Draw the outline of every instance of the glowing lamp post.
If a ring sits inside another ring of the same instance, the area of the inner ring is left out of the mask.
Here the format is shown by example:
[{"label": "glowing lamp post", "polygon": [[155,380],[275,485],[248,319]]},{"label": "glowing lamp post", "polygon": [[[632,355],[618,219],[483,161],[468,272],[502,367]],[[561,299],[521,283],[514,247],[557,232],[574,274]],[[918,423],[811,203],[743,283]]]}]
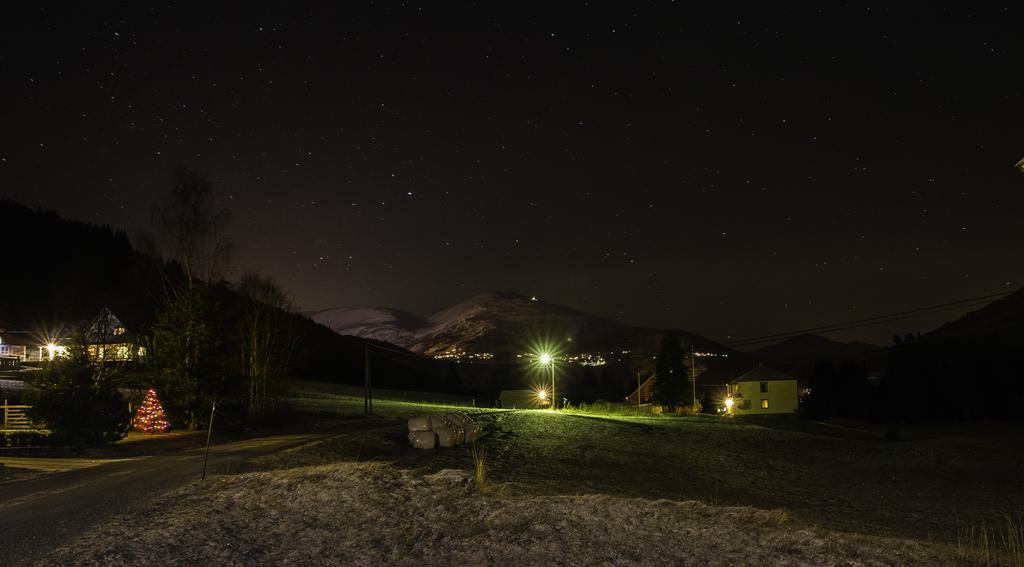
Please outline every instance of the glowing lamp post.
[{"label": "glowing lamp post", "polygon": [[[552,409],[557,409],[556,405],[557,401],[555,386],[554,359],[550,353],[545,352],[540,354],[538,358],[539,365],[546,366],[550,369],[551,393],[551,405]],[[539,393],[539,398],[543,401],[545,392],[542,389]]]},{"label": "glowing lamp post", "polygon": [[48,341],[40,350],[40,357],[43,357],[43,349],[44,347],[48,360],[52,361],[59,357],[67,356],[68,348],[54,341]]}]

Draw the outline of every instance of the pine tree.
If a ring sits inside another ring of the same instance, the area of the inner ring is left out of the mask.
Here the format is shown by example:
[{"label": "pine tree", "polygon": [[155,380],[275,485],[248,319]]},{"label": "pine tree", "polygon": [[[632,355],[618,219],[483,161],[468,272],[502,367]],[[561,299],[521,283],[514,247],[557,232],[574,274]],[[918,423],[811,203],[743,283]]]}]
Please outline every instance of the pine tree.
[{"label": "pine tree", "polygon": [[668,332],[663,339],[656,360],[655,380],[654,384],[653,399],[669,411],[673,411],[677,404],[683,403],[690,397],[686,396],[689,383],[687,368],[685,364],[685,352],[682,347],[679,337],[673,332]]},{"label": "pine tree", "polygon": [[91,360],[83,339],[79,334],[68,345],[67,357],[59,357],[29,379],[32,388],[29,394],[32,406],[28,413],[34,422],[45,424],[51,431],[55,442],[75,447],[111,443],[123,438],[128,429],[130,416],[126,402],[114,384],[112,369]]},{"label": "pine tree", "polygon": [[154,390],[149,388],[142,403],[136,412],[132,424],[135,429],[147,433],[165,432],[170,426],[163,408]]}]

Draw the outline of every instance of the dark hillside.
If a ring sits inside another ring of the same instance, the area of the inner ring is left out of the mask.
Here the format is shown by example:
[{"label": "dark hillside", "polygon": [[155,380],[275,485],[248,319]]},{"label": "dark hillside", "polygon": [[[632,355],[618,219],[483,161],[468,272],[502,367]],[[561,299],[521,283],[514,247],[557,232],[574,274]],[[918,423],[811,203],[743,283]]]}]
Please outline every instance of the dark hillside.
[{"label": "dark hillside", "polygon": [[[159,261],[134,250],[126,233],[105,227],[63,219],[54,212],[34,210],[9,200],[0,200],[0,225],[3,229],[5,248],[8,252],[0,281],[0,320],[13,327],[28,330],[52,330],[60,321],[78,321],[91,319],[106,305],[134,332],[144,334],[148,332],[164,294],[164,277],[180,273],[173,263],[162,265]],[[363,376],[363,346],[365,339],[341,336],[297,313],[293,319],[300,339],[292,371],[300,377],[335,382],[361,383]],[[375,357],[376,386],[432,389],[438,379],[385,357]],[[241,298],[227,286],[217,285],[217,299],[226,317],[233,317],[241,307]]]},{"label": "dark hillside", "polygon": [[91,318],[104,306],[108,306],[131,328],[148,327],[158,304],[161,278],[159,264],[134,250],[126,234],[109,228],[63,219],[52,211],[37,211],[8,200],[0,200],[0,225],[3,231],[5,253],[3,275],[0,279],[0,318],[18,326],[33,328],[52,325],[61,320],[81,320]]}]

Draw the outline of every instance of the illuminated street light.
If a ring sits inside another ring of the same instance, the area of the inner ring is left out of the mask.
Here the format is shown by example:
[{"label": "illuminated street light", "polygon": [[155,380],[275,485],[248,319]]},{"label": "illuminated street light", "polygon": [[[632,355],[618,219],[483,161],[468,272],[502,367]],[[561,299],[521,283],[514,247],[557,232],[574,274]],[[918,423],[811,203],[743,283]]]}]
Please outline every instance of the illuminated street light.
[{"label": "illuminated street light", "polygon": [[49,360],[53,361],[55,357],[58,350],[58,346],[54,343],[51,342],[46,345]]},{"label": "illuminated street light", "polygon": [[[551,409],[557,409],[557,401],[555,385],[554,358],[552,354],[546,351],[540,353],[537,357],[538,364],[548,367],[550,372],[550,381],[551,387],[550,389]],[[546,392],[542,391],[546,397]],[[545,397],[541,397],[542,401]]]},{"label": "illuminated street light", "polygon": [[546,390],[542,389],[541,389],[537,391],[537,396],[539,400],[544,401],[547,399],[547,394]]}]

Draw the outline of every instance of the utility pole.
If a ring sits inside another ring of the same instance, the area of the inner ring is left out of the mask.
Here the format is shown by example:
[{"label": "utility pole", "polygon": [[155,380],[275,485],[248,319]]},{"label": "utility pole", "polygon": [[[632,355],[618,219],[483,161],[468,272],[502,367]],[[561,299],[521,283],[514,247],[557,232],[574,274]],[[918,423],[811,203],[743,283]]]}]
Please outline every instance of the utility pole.
[{"label": "utility pole", "polygon": [[367,341],[364,345],[364,414],[368,415],[372,415],[372,397],[371,378],[370,361],[369,344]]},{"label": "utility pole", "polygon": [[691,340],[691,354],[690,375],[692,386],[692,402],[691,411],[696,412],[696,403],[695,386],[696,382],[695,365],[695,354],[693,344]]},{"label": "utility pole", "polygon": [[641,404],[641,371],[639,367],[637,370],[637,416],[639,416]]},{"label": "utility pole", "polygon": [[205,481],[209,452],[212,433],[212,427],[216,406],[216,402],[213,402],[211,409],[210,420],[208,426],[208,435],[207,437],[203,465],[201,481]]}]

